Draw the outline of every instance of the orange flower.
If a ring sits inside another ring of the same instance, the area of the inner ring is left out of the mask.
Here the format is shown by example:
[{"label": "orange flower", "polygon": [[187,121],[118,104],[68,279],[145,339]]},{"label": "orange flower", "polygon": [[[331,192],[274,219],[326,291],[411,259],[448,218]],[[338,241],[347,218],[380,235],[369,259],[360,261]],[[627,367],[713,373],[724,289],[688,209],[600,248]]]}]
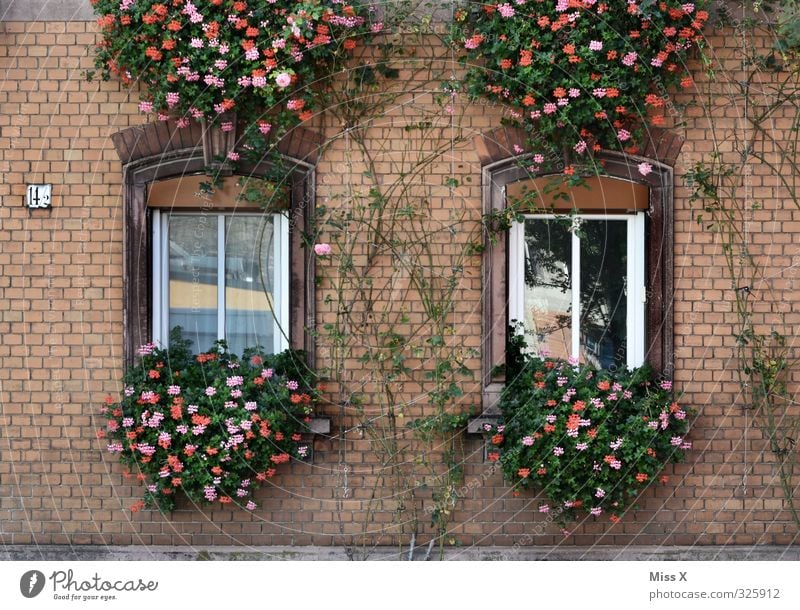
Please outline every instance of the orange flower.
[{"label": "orange flower", "polygon": [[495,462],[499,460],[500,456],[501,455],[497,452],[489,452],[487,455],[487,459],[491,462]]},{"label": "orange flower", "polygon": [[616,524],[617,523],[622,519],[616,515],[612,515],[611,514],[610,519],[611,522]]},{"label": "orange flower", "polygon": [[606,391],[610,389],[611,385],[609,381],[607,380],[602,380],[597,383],[597,387],[602,391]]},{"label": "orange flower", "polygon": [[226,496],[223,496],[219,498],[221,504],[227,504],[232,502],[232,500],[230,497]]},{"label": "orange flower", "polygon": [[513,64],[511,60],[506,58],[507,59],[502,59],[499,64],[502,70],[503,69],[509,69],[511,68]]},{"label": "orange flower", "polygon": [[567,92],[563,87],[559,87],[555,89],[554,88],[553,95],[555,98],[561,98],[566,97],[567,93]]},{"label": "orange flower", "polygon": [[503,443],[504,437],[502,434],[495,434],[491,439],[492,444],[496,445],[500,445]]},{"label": "orange flower", "polygon": [[343,45],[346,50],[351,50],[355,49],[357,45],[355,40],[351,38],[349,38],[344,41],[344,45]]},{"label": "orange flower", "polygon": [[528,468],[520,468],[517,473],[519,477],[523,478],[528,478],[530,474],[530,469]]},{"label": "orange flower", "polygon": [[645,473],[637,473],[636,477],[635,477],[638,482],[642,483],[646,482],[649,478],[649,476]]},{"label": "orange flower", "polygon": [[665,475],[662,475],[659,480],[661,484],[666,485],[669,481],[669,476]]}]

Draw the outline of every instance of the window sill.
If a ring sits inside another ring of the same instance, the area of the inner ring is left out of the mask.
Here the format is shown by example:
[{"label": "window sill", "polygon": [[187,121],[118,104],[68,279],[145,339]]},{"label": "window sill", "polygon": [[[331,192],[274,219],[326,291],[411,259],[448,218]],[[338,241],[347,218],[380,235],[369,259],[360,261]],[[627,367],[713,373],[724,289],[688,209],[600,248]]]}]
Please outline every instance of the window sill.
[{"label": "window sill", "polygon": [[504,383],[494,382],[484,387],[483,394],[483,410],[481,414],[475,418],[469,420],[467,427],[467,434],[481,434],[484,432],[483,428],[484,424],[497,425],[501,415],[500,411],[497,405],[504,388]]}]

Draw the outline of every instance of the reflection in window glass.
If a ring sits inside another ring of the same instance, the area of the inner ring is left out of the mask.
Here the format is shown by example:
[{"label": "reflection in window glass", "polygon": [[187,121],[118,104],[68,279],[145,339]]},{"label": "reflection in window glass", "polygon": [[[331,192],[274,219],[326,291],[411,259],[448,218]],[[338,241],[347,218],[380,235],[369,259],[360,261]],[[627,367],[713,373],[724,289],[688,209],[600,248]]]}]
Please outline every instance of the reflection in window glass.
[{"label": "reflection in window glass", "polygon": [[276,294],[274,221],[271,216],[258,217],[237,215],[226,218],[225,263],[225,319],[226,339],[231,350],[235,353],[241,353],[245,348],[258,345],[268,349],[272,349],[276,313],[275,299]]},{"label": "reflection in window glass", "polygon": [[225,339],[231,351],[240,355],[247,347],[259,347],[268,353],[280,351],[287,348],[288,286],[288,219],[280,214],[162,214],[156,212],[154,219],[154,238],[160,246],[156,252],[154,292],[158,300],[154,312],[154,338],[166,344],[169,330],[181,325],[184,337],[192,341],[193,352],[208,351],[218,339]]},{"label": "reflection in window glass", "polygon": [[580,360],[598,367],[608,368],[612,366],[624,367],[627,359],[626,331],[627,317],[627,223],[623,220],[591,220],[583,220],[579,233],[580,241],[580,293],[581,297],[580,324]]},{"label": "reflection in window glass", "polygon": [[169,220],[168,250],[169,254],[169,328],[181,325],[184,337],[193,341],[193,349],[199,351],[208,350],[217,338],[218,329],[217,312],[218,290],[218,236],[217,217],[213,215],[172,215]]},{"label": "reflection in window glass", "polygon": [[572,335],[571,308],[572,290],[571,234],[568,221],[539,218],[526,218],[525,223],[525,274],[523,301],[525,327],[529,334],[528,341],[529,348],[535,353],[543,352],[553,357],[566,359],[571,355]]}]

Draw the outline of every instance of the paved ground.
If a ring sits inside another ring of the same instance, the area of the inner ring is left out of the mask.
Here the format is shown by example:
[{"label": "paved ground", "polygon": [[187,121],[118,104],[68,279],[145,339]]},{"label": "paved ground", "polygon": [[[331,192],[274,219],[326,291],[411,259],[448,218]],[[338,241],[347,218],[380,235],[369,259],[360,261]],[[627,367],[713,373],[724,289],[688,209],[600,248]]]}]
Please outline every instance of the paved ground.
[{"label": "paved ground", "polygon": [[[237,560],[258,561],[281,560],[387,560],[408,559],[408,550],[399,556],[396,548],[352,549],[341,547],[181,547],[60,546],[8,545],[0,548],[0,561],[55,561],[74,560],[97,561],[134,560]],[[687,561],[800,561],[800,547],[749,546],[639,547],[610,547],[596,546],[588,549],[555,547],[495,547],[451,548],[445,549],[445,560],[497,561],[506,560],[529,560],[562,561],[577,560],[670,561],[674,560]],[[415,554],[415,560],[423,560],[428,548],[418,548]],[[438,559],[438,549],[433,549],[429,558]]]}]

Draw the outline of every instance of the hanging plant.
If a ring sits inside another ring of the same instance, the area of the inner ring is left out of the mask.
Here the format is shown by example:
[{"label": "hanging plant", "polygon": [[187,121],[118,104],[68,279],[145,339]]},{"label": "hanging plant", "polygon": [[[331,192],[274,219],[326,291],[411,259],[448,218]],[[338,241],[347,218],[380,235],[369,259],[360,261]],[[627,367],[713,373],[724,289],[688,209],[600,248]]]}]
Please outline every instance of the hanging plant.
[{"label": "hanging plant", "polygon": [[223,341],[209,352],[193,355],[178,328],[172,332],[169,348],[160,348],[150,344],[140,347],[138,365],[129,369],[123,378],[124,390],[119,400],[109,396],[101,411],[108,420],[106,426],[98,431],[98,438],[106,439],[108,452],[117,456],[145,485],[144,500],[133,504],[132,511],[148,506],[171,512],[175,507],[176,496],[183,494],[194,504],[237,504],[249,511],[257,508],[251,494],[264,482],[275,475],[279,464],[308,457],[310,449],[301,434],[307,430],[312,407],[317,398],[314,374],[305,367],[303,354],[289,351],[276,355],[264,355],[250,349],[241,358],[229,353]]},{"label": "hanging plant", "polygon": [[538,512],[551,514],[555,520],[563,524],[583,513],[617,522],[643,490],[658,481],[665,484],[669,478],[660,474],[667,462],[682,462],[691,444],[686,438],[693,411],[679,405],[672,395],[670,381],[655,378],[647,367],[629,371],[597,370],[585,365],[527,354],[523,336],[515,335],[509,346],[508,383],[499,402],[503,422],[496,426],[486,424],[484,430],[490,447],[488,455],[490,461],[500,462],[506,479],[518,489],[537,488],[548,498],[539,504]]},{"label": "hanging plant", "polygon": [[[261,148],[265,136],[282,134],[299,123],[310,119],[321,106],[314,84],[337,69],[337,63],[346,59],[368,34],[381,31],[382,23],[371,19],[372,7],[335,0],[195,0],[92,0],[102,38],[96,50],[95,66],[105,80],[118,75],[127,86],[142,84],[140,111],[156,114],[160,120],[176,117],[179,127],[188,126],[190,118],[219,124],[223,131],[234,131],[237,126],[228,117],[231,112],[244,124],[249,147]],[[228,154],[233,161],[238,160],[239,153],[231,150]]]},{"label": "hanging plant", "polygon": [[463,59],[468,67],[464,82],[471,96],[487,98],[509,108],[510,121],[525,127],[534,144],[534,163],[539,166],[565,156],[580,156],[602,148],[637,153],[641,132],[649,125],[664,125],[669,88],[679,84],[688,88],[692,82],[686,71],[687,54],[701,41],[701,32],[708,17],[706,0],[688,3],[671,0],[608,0],[516,0],[512,2],[470,3],[456,10],[451,42],[465,51]]}]

